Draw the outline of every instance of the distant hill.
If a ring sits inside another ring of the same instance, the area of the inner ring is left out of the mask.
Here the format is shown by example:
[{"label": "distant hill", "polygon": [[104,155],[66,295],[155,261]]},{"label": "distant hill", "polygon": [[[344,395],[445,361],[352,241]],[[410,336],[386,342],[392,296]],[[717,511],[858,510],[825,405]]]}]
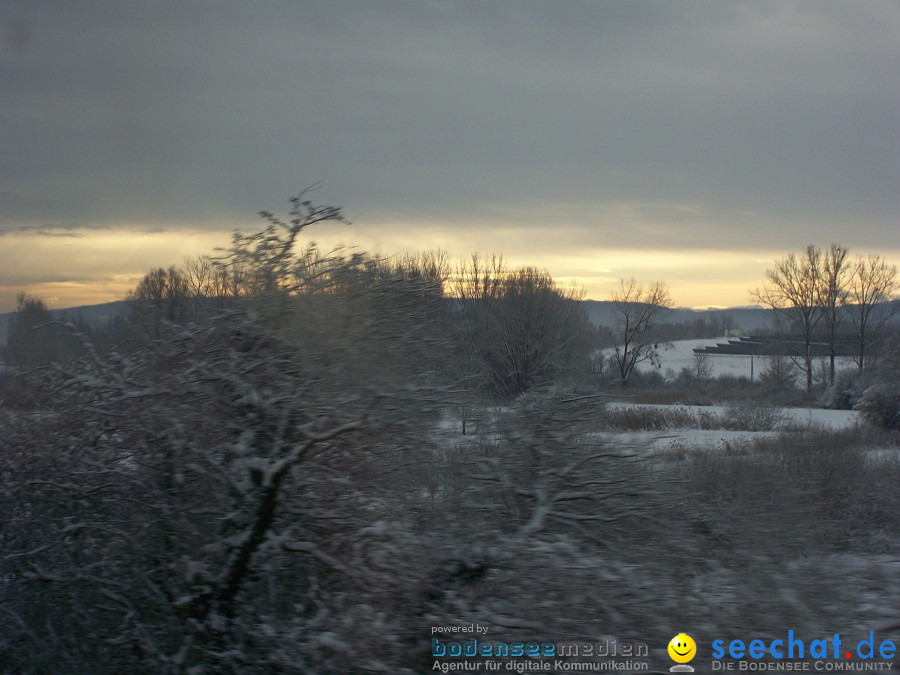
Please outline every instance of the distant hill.
[{"label": "distant hill", "polygon": [[[660,315],[660,322],[677,324],[682,323],[689,323],[699,319],[706,319],[725,314],[731,316],[734,322],[735,328],[745,332],[753,332],[766,329],[771,327],[772,311],[766,309],[751,307],[740,307],[726,309],[698,310],[687,308],[673,308]],[[590,321],[594,324],[611,326],[615,320],[615,304],[609,301],[584,300],[584,304]]]},{"label": "distant hill", "polygon": [[[127,313],[129,306],[128,301],[115,301],[101,304],[51,310],[52,315],[56,320],[67,316],[71,317],[80,316],[89,320],[104,320]],[[7,341],[9,320],[16,312],[0,313],[0,345],[5,345]]]},{"label": "distant hill", "polygon": [[[689,323],[699,319],[707,320],[715,316],[726,314],[731,316],[736,329],[747,334],[764,331],[772,327],[773,310],[754,307],[737,307],[725,309],[698,310],[687,308],[676,308],[666,311],[661,317],[661,322],[677,324]],[[60,318],[64,315],[72,316],[79,315],[89,320],[104,319],[125,314],[130,304],[126,301],[115,301],[101,304],[50,310],[55,318]],[[615,320],[615,310],[614,303],[607,301],[583,300],[589,319],[593,324],[612,326]],[[0,346],[5,345],[7,341],[9,320],[14,312],[0,314]],[[900,312],[896,312],[892,323],[900,323]]]}]

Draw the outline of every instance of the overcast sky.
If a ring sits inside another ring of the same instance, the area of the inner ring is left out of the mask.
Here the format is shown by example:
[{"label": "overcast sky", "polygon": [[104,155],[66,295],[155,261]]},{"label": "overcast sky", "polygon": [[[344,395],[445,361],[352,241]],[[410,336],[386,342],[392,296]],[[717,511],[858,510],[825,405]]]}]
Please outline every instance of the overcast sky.
[{"label": "overcast sky", "polygon": [[186,254],[228,244],[230,231],[258,227],[257,210],[282,210],[297,191],[318,182],[314,200],[342,206],[353,225],[325,226],[309,234],[322,244],[342,242],[385,253],[441,247],[460,257],[476,250],[503,252],[511,262],[547,267],[558,279],[579,281],[595,299],[606,299],[619,277],[666,281],[680,306],[743,305],[773,259],[808,243],[841,242],[855,253],[876,252],[900,260],[900,1],[714,2],[567,1],[562,0],[203,2],[0,1],[0,312],[11,308],[20,289],[42,295],[57,307],[117,299],[151,267],[176,263]]}]

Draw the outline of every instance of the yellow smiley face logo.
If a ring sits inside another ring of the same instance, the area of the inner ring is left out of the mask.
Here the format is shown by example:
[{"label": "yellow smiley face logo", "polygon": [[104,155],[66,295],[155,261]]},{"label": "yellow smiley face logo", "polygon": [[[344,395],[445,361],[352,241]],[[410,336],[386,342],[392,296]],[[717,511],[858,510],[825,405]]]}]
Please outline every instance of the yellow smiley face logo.
[{"label": "yellow smiley face logo", "polygon": [[690,636],[683,633],[678,633],[669,643],[667,649],[670,657],[677,663],[686,663],[692,660],[696,654],[696,643]]}]

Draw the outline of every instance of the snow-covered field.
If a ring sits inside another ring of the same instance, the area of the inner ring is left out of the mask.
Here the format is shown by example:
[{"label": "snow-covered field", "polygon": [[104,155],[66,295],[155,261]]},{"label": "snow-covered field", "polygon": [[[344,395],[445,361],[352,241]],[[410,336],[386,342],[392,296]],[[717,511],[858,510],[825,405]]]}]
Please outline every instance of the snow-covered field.
[{"label": "snow-covered field", "polygon": [[[721,449],[779,435],[784,430],[799,431],[806,429],[840,430],[854,427],[861,421],[858,411],[832,410],[805,408],[774,408],[773,412],[781,419],[775,430],[767,431],[734,430],[727,428],[729,407],[724,405],[708,406],[696,406],[652,404],[637,404],[625,402],[609,403],[608,410],[612,412],[631,410],[667,410],[688,414],[699,420],[702,415],[707,420],[706,427],[689,426],[649,431],[598,431],[591,435],[615,448],[637,452],[647,452],[651,454],[676,448],[687,449]],[[502,408],[481,411],[471,417],[468,426],[469,434],[491,435],[491,429],[503,412]],[[461,441],[465,438],[461,434],[462,423],[459,417],[449,412],[438,423],[439,432],[443,439]]]},{"label": "snow-covered field", "polygon": [[[706,420],[700,429],[700,424],[674,425],[670,428],[655,430],[596,431],[591,435],[618,449],[653,454],[674,449],[723,449],[774,436],[785,431],[799,432],[809,429],[833,430],[852,429],[862,421],[858,411],[779,407],[771,409],[779,420],[772,430],[760,431],[738,430],[729,427],[730,407],[726,405],[696,406],[673,404],[641,404],[625,402],[616,402],[608,404],[607,411],[654,410],[682,413],[683,417]],[[499,407],[469,412],[468,433],[492,436],[493,427],[507,410]],[[457,414],[447,411],[436,427],[444,440],[461,441],[465,438],[461,434],[462,423]]]}]

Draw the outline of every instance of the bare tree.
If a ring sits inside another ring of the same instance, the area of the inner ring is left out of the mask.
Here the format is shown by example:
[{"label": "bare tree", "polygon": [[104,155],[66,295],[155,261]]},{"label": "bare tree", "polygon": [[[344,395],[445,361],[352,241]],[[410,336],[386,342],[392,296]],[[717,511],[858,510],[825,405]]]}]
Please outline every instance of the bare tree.
[{"label": "bare tree", "polygon": [[880,255],[871,255],[866,258],[857,258],[853,266],[848,288],[848,310],[858,341],[856,360],[859,369],[863,370],[871,341],[897,310],[897,304],[889,304],[900,284],[897,279],[897,269],[895,265],[889,265]]},{"label": "bare tree", "polygon": [[709,354],[705,352],[693,352],[693,361],[691,371],[692,376],[698,381],[702,382],[711,378],[713,369]]},{"label": "bare tree", "polygon": [[56,357],[58,350],[58,337],[54,327],[45,325],[52,321],[52,316],[45,303],[42,299],[19,293],[17,297],[17,307],[15,313],[11,316],[8,328],[6,353],[8,361],[23,369],[49,364]]},{"label": "bare tree", "polygon": [[186,284],[187,291],[191,297],[208,297],[212,295],[215,264],[213,260],[209,255],[194,255],[185,257],[181,266],[181,272]]},{"label": "bare tree", "polygon": [[800,346],[792,350],[791,358],[806,375],[806,389],[813,390],[813,342],[816,329],[823,317],[820,304],[822,298],[823,258],[821,251],[813,245],[808,245],[800,255],[790,253],[784,258],[776,261],[773,267],[766,272],[766,284],[750,292],[756,302],[774,310],[783,336],[791,344],[796,344]]},{"label": "bare tree", "polygon": [[654,333],[657,320],[664,311],[673,305],[668,288],[661,282],[655,282],[646,287],[639,284],[632,278],[628,280],[621,279],[619,288],[613,295],[612,300],[615,306],[616,317],[613,335],[615,345],[613,354],[622,384],[626,385],[638,364],[647,361],[659,366],[658,341]]},{"label": "bare tree", "polygon": [[823,256],[822,271],[819,290],[819,302],[829,350],[828,384],[833,386],[835,378],[836,345],[839,328],[843,318],[843,311],[847,301],[850,269],[847,263],[848,249],[833,243]]},{"label": "bare tree", "polygon": [[[295,292],[310,280],[310,253],[317,253],[315,246],[298,255],[298,234],[314,225],[329,222],[346,222],[339,207],[314,204],[308,197],[311,188],[290,199],[291,207],[287,219],[283,220],[270,211],[261,211],[259,215],[268,223],[264,230],[247,236],[236,231],[232,237],[232,245],[217,262],[229,270],[233,293],[253,296],[280,291]],[[327,270],[330,258],[320,260],[322,270]]]},{"label": "bare tree", "polygon": [[144,276],[135,289],[128,296],[134,315],[154,339],[158,340],[161,334],[160,325],[162,321],[174,322],[184,319],[188,289],[187,281],[181,272],[173,265],[167,269],[159,268],[152,270]]},{"label": "bare tree", "polygon": [[247,280],[249,276],[246,263],[238,263],[233,259],[225,260],[206,255],[185,256],[179,271],[184,279],[188,299],[186,306],[193,320],[199,319],[203,314],[233,307],[235,298],[250,296],[253,292]]},{"label": "bare tree", "polygon": [[764,357],[764,364],[759,376],[759,382],[768,388],[777,391],[782,391],[795,388],[797,371],[795,362],[790,358],[784,355],[775,353]]},{"label": "bare tree", "polygon": [[569,368],[586,349],[588,330],[586,315],[580,305],[581,291],[575,288],[560,288],[546,271],[530,267],[507,270],[500,256],[484,259],[475,254],[468,263],[460,266],[453,287],[458,300],[466,360],[472,355],[490,391],[504,397],[521,394],[538,385],[548,384]]}]

